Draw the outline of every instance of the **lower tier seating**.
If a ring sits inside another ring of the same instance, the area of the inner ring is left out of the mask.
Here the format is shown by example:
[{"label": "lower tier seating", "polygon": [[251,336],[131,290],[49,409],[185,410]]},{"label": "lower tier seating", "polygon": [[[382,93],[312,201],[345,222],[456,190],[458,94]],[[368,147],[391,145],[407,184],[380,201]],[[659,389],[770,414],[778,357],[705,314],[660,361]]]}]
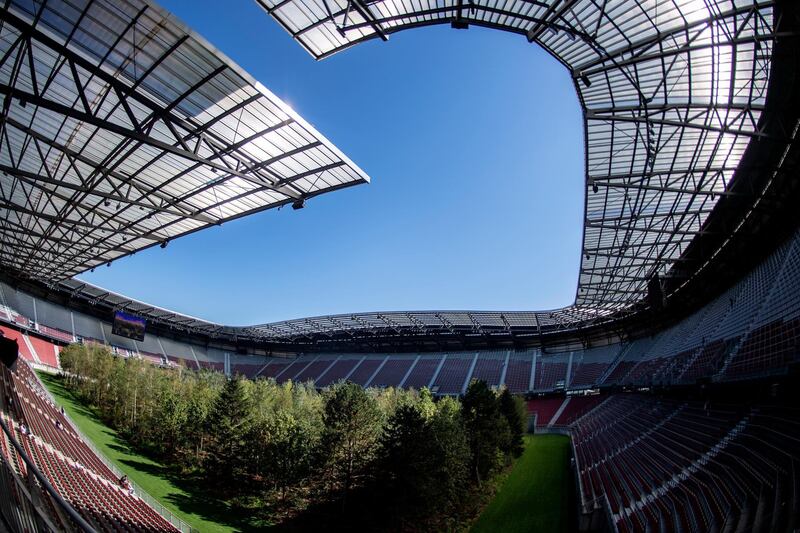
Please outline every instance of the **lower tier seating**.
[{"label": "lower tier seating", "polygon": [[[142,500],[128,487],[121,486],[116,475],[89,447],[76,432],[64,413],[51,402],[34,373],[25,362],[19,360],[14,371],[1,367],[0,372],[0,391],[3,418],[16,440],[36,467],[50,482],[58,494],[99,531],[109,532],[124,531],[170,532],[178,530]],[[0,449],[9,464],[16,466],[16,474],[24,477],[27,473],[23,461],[3,437]],[[45,498],[53,524],[63,524],[49,499]]]},{"label": "lower tier seating", "polygon": [[610,397],[571,426],[584,508],[599,506],[607,499],[613,522],[619,531],[793,531],[800,526],[800,409],[765,405],[751,408],[684,401],[633,394],[621,394]]}]

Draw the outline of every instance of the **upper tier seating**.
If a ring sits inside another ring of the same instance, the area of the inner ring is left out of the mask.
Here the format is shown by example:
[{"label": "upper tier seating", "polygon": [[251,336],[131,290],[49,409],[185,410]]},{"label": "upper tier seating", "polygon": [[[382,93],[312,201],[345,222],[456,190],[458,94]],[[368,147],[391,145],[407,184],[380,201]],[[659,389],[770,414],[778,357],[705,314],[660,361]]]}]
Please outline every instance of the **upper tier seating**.
[{"label": "upper tier seating", "polygon": [[493,387],[499,386],[506,357],[506,353],[500,352],[496,353],[492,352],[480,353],[470,378],[472,380],[481,380],[487,383],[488,386]]},{"label": "upper tier seating", "polygon": [[297,382],[316,381],[319,377],[331,364],[336,359],[330,358],[319,358],[312,361],[292,379]]},{"label": "upper tier seating", "polygon": [[409,374],[403,386],[407,388],[411,388],[418,389],[429,386],[439,365],[441,359],[425,358],[420,358]]},{"label": "upper tier seating", "polygon": [[379,369],[385,358],[375,358],[367,356],[361,362],[353,371],[347,379],[352,382],[363,386],[367,386],[373,376]]},{"label": "upper tier seating", "polygon": [[345,379],[352,372],[362,359],[361,357],[341,357],[333,363],[334,364],[324,371],[316,382],[317,386],[324,387]]},{"label": "upper tier seating", "polygon": [[530,383],[532,364],[531,357],[527,355],[511,354],[508,360],[505,377],[505,386],[513,393],[525,392],[531,390]]},{"label": "upper tier seating", "polygon": [[566,381],[568,366],[568,362],[558,361],[551,361],[550,358],[539,358],[536,363],[536,370],[534,390],[546,391],[555,389],[557,387],[562,388],[566,388]]},{"label": "upper tier seating", "polygon": [[433,385],[433,389],[439,394],[459,394],[463,392],[467,383],[468,374],[472,366],[474,356],[469,357],[457,355],[448,355],[446,359],[442,365]]},{"label": "upper tier seating", "polygon": [[414,362],[415,358],[397,358],[395,359],[389,358],[372,380],[370,385],[374,387],[399,387]]}]

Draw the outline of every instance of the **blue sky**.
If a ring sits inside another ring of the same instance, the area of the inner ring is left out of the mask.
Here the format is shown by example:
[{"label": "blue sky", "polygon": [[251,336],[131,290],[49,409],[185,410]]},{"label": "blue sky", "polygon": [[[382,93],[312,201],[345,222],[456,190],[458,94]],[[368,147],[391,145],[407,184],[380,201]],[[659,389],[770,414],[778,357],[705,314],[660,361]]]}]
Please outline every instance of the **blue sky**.
[{"label": "blue sky", "polygon": [[578,100],[566,70],[544,51],[517,35],[477,28],[457,32],[444,25],[393,34],[389,42],[371,41],[317,63],[254,3],[245,0],[223,4],[190,0],[167,0],[161,4],[235,61],[309,121],[372,177],[372,183],[313,198],[302,211],[271,210],[173,241],[167,249],[154,248],[83,275],[83,279],[134,298],[213,321],[241,325],[323,314],[365,311],[445,309],[508,310],[550,309],[573,303],[581,249],[583,203],[583,135]]}]

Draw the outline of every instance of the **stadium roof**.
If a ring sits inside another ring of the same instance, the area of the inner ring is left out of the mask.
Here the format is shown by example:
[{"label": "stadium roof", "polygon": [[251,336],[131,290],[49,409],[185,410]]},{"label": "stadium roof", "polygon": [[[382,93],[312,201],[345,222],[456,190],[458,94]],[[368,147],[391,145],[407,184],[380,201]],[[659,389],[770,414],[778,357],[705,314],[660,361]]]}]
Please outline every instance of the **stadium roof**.
[{"label": "stadium roof", "polygon": [[0,172],[0,263],[41,280],[61,280],[145,248],[258,211],[290,203],[299,205],[311,196],[368,181],[369,177],[296,113],[217,50],[158,6],[140,0],[48,1],[5,1],[0,20]]},{"label": "stadium roof", "polygon": [[129,309],[164,327],[220,339],[293,346],[419,347],[534,342],[549,333],[574,332],[579,336],[594,325],[614,331],[618,320],[646,308],[647,283],[658,272],[669,295],[748,266],[732,253],[752,252],[755,241],[771,241],[757,232],[791,220],[795,212],[798,116],[796,43],[799,16],[781,17],[792,2],[729,0],[598,1],[592,0],[440,0],[436,2],[345,0],[257,0],[314,56],[320,59],[354,44],[416,26],[449,23],[455,28],[479,25],[518,33],[547,50],[570,71],[584,114],[586,169],[583,255],[575,304],[559,310],[527,312],[439,311],[358,313],[298,319],[242,328],[218,325],[148,305],[66,277],[124,254],[215,223],[367,179],[363,173],[277,99],[164,12],[148,4],[95,2],[82,12],[51,1],[37,16],[13,3],[4,14],[0,55],[0,93],[5,94],[0,161],[8,175],[2,177],[2,261],[20,273],[48,281],[45,294],[66,303],[82,301],[83,308]]},{"label": "stadium roof", "polygon": [[321,59],[362,41],[376,38],[387,39],[393,32],[421,26],[448,23],[456,29],[476,25],[518,33],[547,50],[569,70],[584,112],[586,151],[586,196],[582,261],[575,305],[584,312],[613,313],[644,299],[649,281],[656,273],[667,276],[690,242],[703,231],[704,222],[718,201],[727,193],[749,141],[764,137],[759,124],[766,97],[775,34],[772,1],[734,0],[601,1],[585,0],[435,0],[257,0],[315,58]]}]

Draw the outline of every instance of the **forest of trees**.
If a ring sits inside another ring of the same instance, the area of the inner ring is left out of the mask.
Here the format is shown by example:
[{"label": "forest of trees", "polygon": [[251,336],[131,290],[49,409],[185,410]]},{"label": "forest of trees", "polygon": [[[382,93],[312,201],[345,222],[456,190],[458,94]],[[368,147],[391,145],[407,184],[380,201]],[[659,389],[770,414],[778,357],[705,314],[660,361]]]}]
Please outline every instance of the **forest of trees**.
[{"label": "forest of trees", "polygon": [[471,518],[484,500],[495,476],[521,453],[527,417],[523,401],[505,391],[497,393],[481,382],[472,382],[463,398],[434,398],[428,390],[366,389],[351,383],[338,383],[318,392],[311,383],[277,383],[271,379],[228,378],[218,372],[160,368],[142,360],[118,358],[103,346],[69,345],[60,357],[67,387],[135,447],[173,467],[177,472],[205,481],[207,490],[217,497],[256,514],[266,521],[340,520],[359,528],[368,526],[371,530],[447,530]]}]

